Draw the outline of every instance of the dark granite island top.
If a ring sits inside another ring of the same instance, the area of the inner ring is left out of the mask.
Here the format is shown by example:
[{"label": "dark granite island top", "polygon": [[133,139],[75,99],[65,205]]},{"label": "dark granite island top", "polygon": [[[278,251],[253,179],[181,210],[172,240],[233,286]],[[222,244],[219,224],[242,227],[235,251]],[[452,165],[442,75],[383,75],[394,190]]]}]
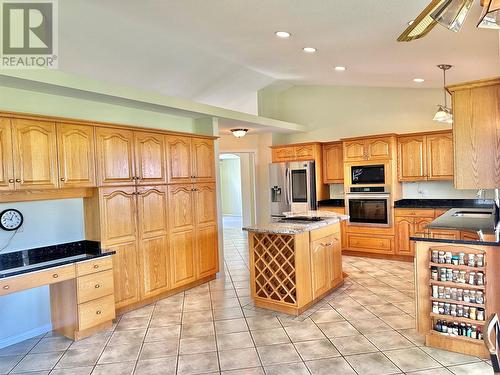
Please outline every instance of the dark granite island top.
[{"label": "dark granite island top", "polygon": [[484,208],[492,208],[494,204],[493,200],[481,199],[402,199],[394,202],[394,208]]},{"label": "dark granite island top", "polygon": [[48,246],[0,254],[0,279],[59,266],[90,260],[96,258],[115,254],[115,251],[103,251],[100,247],[100,242],[84,240],[80,241]]}]

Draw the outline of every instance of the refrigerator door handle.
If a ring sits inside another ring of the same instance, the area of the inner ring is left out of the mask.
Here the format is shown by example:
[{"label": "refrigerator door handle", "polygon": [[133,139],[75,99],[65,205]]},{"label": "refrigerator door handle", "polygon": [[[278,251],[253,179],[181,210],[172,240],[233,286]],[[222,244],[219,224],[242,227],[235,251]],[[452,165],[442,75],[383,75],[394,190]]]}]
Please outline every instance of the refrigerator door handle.
[{"label": "refrigerator door handle", "polygon": [[284,183],[285,187],[285,197],[287,205],[290,205],[290,201],[289,197],[290,193],[289,174],[289,169],[288,166],[285,170],[285,179]]}]

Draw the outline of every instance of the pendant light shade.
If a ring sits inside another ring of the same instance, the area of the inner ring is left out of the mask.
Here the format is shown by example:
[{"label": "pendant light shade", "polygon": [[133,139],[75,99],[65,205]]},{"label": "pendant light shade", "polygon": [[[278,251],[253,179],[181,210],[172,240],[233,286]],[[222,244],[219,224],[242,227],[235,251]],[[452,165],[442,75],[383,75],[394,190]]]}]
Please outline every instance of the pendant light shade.
[{"label": "pendant light shade", "polygon": [[483,10],[478,24],[477,25],[478,28],[496,29],[500,30],[500,0],[484,0],[483,6]]},{"label": "pendant light shade", "polygon": [[237,138],[241,138],[241,137],[245,136],[248,131],[248,129],[231,129],[232,134]]},{"label": "pendant light shade", "polygon": [[446,0],[430,14],[430,17],[443,26],[455,32],[459,32],[461,28],[473,3],[474,0]]},{"label": "pendant light shade", "polygon": [[444,105],[438,105],[438,110],[435,115],[433,119],[435,121],[452,124],[453,118],[452,114],[451,109],[447,107],[447,93],[445,88],[446,84],[446,71],[450,69],[453,66],[446,64],[441,64],[436,66],[443,71],[443,79],[444,101]]}]

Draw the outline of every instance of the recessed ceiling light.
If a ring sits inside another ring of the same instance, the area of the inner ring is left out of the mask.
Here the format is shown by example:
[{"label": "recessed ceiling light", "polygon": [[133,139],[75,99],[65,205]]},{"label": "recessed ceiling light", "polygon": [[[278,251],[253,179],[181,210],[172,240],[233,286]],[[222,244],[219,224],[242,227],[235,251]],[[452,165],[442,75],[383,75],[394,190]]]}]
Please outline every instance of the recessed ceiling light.
[{"label": "recessed ceiling light", "polygon": [[278,37],[284,39],[288,38],[292,35],[289,32],[285,31],[276,31],[275,34]]},{"label": "recessed ceiling light", "polygon": [[408,27],[409,26],[413,24],[415,20],[411,20],[407,22]]},{"label": "recessed ceiling light", "polygon": [[342,66],[335,66],[334,69],[336,71],[345,71],[346,69],[346,67]]},{"label": "recessed ceiling light", "polygon": [[421,78],[414,78],[413,81],[417,83],[423,83],[425,80]]},{"label": "recessed ceiling light", "polygon": [[316,48],[312,47],[304,47],[303,50],[305,53],[314,53],[318,50]]}]

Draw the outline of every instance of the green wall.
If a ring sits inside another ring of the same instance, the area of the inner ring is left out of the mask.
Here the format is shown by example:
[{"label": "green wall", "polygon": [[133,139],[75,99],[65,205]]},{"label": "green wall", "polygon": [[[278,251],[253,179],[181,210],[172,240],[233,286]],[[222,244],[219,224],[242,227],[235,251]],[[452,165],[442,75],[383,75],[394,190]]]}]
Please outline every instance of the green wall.
[{"label": "green wall", "polygon": [[224,215],[241,216],[242,214],[241,177],[240,157],[232,159],[226,159],[220,160],[220,179],[222,214]]}]

